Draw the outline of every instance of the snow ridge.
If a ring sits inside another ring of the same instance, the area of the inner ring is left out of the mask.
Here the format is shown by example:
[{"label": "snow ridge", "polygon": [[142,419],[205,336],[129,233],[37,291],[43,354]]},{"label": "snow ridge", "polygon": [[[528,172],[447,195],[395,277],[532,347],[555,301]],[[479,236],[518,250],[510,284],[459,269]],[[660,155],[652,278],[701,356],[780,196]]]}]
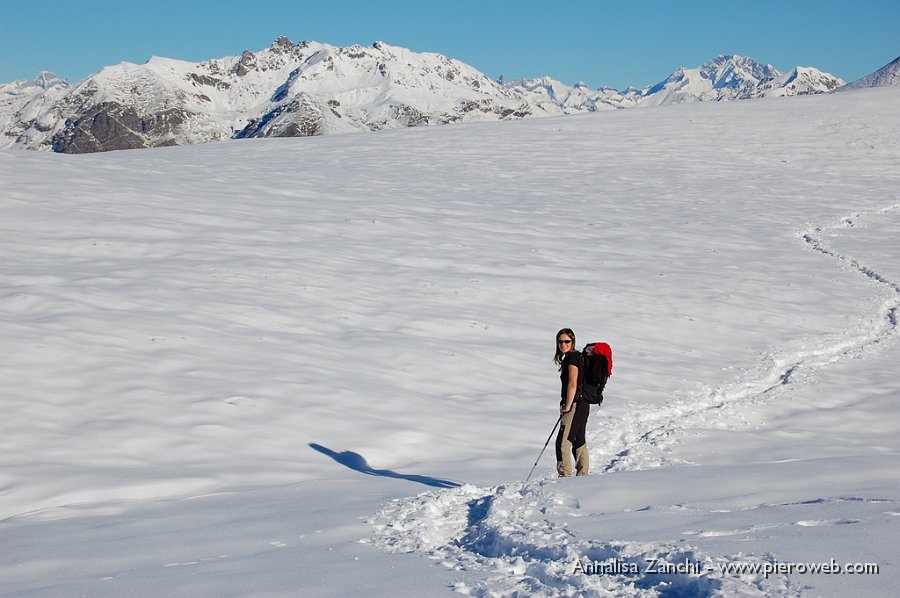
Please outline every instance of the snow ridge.
[{"label": "snow ridge", "polygon": [[842,91],[846,90],[861,89],[874,87],[893,86],[900,86],[900,56],[880,69],[869,75],[851,83],[841,88]]}]

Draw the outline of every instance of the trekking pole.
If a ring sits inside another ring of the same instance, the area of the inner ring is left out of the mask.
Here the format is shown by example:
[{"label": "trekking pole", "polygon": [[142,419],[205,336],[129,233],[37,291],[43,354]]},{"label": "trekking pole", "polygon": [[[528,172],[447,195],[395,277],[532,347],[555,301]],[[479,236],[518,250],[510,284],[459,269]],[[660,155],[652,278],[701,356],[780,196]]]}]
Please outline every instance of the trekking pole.
[{"label": "trekking pole", "polygon": [[524,483],[527,483],[537,466],[539,461],[542,456],[555,432],[557,427],[562,419],[562,415],[560,415],[555,424],[545,444],[526,479]]}]

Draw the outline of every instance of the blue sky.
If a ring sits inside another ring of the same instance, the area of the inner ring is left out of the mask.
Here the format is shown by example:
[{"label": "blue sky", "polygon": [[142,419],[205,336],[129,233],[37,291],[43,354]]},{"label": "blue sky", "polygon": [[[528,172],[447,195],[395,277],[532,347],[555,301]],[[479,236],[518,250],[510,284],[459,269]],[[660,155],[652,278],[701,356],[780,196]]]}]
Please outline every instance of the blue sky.
[{"label": "blue sky", "polygon": [[294,41],[311,40],[342,46],[380,41],[418,51],[438,52],[472,65],[491,77],[521,78],[548,75],[570,84],[582,81],[591,87],[640,87],[660,81],[679,67],[695,67],[724,52],[749,56],[784,71],[798,65],[816,67],[850,81],[869,74],[900,55],[900,0],[779,0],[775,1],[575,0],[559,3],[526,0],[382,1],[338,1],[123,0],[0,0],[0,82],[33,78],[39,70],[50,70],[74,83],[105,66],[125,62],[144,63],[152,54],[196,62],[268,47],[281,34]]}]

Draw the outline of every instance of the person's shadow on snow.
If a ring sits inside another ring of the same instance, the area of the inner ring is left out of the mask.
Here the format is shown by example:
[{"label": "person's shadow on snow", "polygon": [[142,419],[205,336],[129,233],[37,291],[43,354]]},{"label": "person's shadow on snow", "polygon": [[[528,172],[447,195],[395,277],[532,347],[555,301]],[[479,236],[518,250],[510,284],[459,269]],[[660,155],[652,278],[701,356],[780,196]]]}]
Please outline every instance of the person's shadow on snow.
[{"label": "person's shadow on snow", "polygon": [[315,450],[333,459],[337,462],[351,469],[368,475],[400,479],[419,483],[429,486],[441,488],[447,488],[460,487],[459,483],[432,477],[412,474],[401,474],[391,470],[383,469],[373,469],[362,455],[351,451],[337,452],[316,443],[310,443],[309,446]]}]

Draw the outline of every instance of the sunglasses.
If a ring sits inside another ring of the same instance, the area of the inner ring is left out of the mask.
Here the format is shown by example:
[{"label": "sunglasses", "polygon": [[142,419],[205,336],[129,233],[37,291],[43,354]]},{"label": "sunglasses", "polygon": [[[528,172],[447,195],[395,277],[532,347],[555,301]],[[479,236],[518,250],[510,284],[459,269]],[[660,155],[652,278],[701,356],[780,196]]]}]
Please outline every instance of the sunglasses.
[{"label": "sunglasses", "polygon": [[569,339],[570,340],[562,339],[558,339],[558,344],[571,344],[573,341]]}]

